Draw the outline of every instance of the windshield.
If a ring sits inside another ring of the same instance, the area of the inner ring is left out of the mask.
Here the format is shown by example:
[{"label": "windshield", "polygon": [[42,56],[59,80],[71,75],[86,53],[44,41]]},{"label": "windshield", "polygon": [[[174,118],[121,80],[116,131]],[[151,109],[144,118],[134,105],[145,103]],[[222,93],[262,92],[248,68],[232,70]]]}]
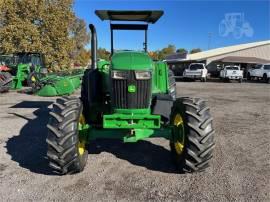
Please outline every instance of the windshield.
[{"label": "windshield", "polygon": [[26,64],[31,63],[31,56],[29,55],[19,55],[18,59],[17,60],[18,63]]},{"label": "windshield", "polygon": [[191,64],[189,67],[190,70],[194,70],[203,69],[203,64]]},{"label": "windshield", "polygon": [[239,68],[237,67],[226,67],[227,70],[239,70]]},{"label": "windshield", "polygon": [[259,69],[263,66],[261,64],[259,65],[257,65],[253,68],[255,69]]},{"label": "windshield", "polygon": [[14,64],[15,62],[15,58],[11,56],[0,56],[0,65],[4,65],[9,66]]}]

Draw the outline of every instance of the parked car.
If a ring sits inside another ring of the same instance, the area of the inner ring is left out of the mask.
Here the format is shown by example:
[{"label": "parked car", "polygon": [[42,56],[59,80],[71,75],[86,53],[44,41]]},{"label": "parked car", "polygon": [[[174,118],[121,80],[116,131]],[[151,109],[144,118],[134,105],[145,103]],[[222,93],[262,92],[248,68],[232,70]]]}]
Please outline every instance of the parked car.
[{"label": "parked car", "polygon": [[239,66],[233,65],[228,65],[224,67],[220,72],[220,78],[224,80],[224,81],[227,80],[227,81],[234,80],[238,80],[240,84],[241,83],[243,78],[243,72],[240,68]]},{"label": "parked car", "polygon": [[257,65],[251,69],[249,71],[248,69],[247,78],[249,80],[255,79],[253,78],[261,79],[266,82],[269,83],[270,83],[270,64],[259,64]]},{"label": "parked car", "polygon": [[191,64],[190,64],[188,68],[184,70],[183,74],[183,78],[193,79],[194,80],[198,79],[202,81],[203,82],[205,82],[207,80],[207,76],[208,70],[206,68],[204,63],[193,63]]}]

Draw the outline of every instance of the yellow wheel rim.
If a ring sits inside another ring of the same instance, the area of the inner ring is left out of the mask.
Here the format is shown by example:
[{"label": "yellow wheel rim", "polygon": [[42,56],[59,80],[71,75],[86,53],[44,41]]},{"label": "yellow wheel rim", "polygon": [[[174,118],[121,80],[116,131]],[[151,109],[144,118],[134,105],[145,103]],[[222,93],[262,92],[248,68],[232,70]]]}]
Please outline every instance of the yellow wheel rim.
[{"label": "yellow wheel rim", "polygon": [[[83,141],[79,139],[78,150],[79,154],[82,155],[84,154],[86,146],[85,141]],[[79,118],[79,127],[82,125],[86,124],[85,118],[83,114],[81,114]]]},{"label": "yellow wheel rim", "polygon": [[181,115],[180,114],[176,114],[175,118],[174,119],[174,125],[178,127],[179,125],[183,123],[183,120]]},{"label": "yellow wheel rim", "polygon": [[79,124],[83,125],[86,124],[85,118],[83,114],[81,114],[79,120]]},{"label": "yellow wheel rim", "polygon": [[[183,153],[184,147],[184,138],[183,136],[182,140],[176,140],[174,143],[175,150],[178,155],[181,155]],[[182,126],[183,128],[183,119],[181,115],[180,114],[176,114],[175,118],[174,119],[174,125],[176,128],[180,128]]]},{"label": "yellow wheel rim", "polygon": [[184,148],[184,144],[179,142],[180,141],[176,141],[174,144],[175,148],[177,154],[180,155],[182,154]]},{"label": "yellow wheel rim", "polygon": [[31,78],[31,81],[36,82],[36,79],[33,75]]},{"label": "yellow wheel rim", "polygon": [[79,148],[78,146],[79,154],[82,155],[83,155],[85,151],[85,143],[84,142],[80,142],[79,140]]}]

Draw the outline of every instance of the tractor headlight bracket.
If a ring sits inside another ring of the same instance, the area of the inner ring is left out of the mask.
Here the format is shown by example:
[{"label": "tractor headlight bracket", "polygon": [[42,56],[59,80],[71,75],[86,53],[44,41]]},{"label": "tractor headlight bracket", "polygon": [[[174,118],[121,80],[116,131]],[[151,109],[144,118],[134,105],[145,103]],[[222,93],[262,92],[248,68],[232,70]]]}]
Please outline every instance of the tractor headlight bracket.
[{"label": "tractor headlight bracket", "polygon": [[137,80],[147,80],[151,78],[151,71],[135,71],[135,76]]}]

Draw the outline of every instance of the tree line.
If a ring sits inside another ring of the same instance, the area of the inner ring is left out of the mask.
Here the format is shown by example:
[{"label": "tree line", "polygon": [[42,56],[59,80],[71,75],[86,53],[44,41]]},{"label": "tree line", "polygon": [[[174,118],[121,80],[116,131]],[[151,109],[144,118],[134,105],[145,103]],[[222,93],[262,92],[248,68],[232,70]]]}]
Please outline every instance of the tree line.
[{"label": "tree line", "polygon": [[[0,0],[0,54],[9,54],[19,52],[39,52],[45,55],[45,61],[46,65],[56,71],[70,68],[73,63],[81,66],[85,66],[89,63],[90,57],[90,51],[86,49],[86,46],[89,42],[90,38],[85,21],[77,17],[73,10],[74,0]],[[155,60],[163,60],[168,54],[178,53],[180,54],[189,52],[183,48],[176,49],[175,45],[169,45],[161,50],[151,51],[148,54]],[[98,56],[103,59],[109,60],[110,52],[103,48],[98,48]],[[190,50],[190,54],[201,51],[199,48]]]},{"label": "tree line", "polygon": [[44,54],[47,66],[53,66],[56,70],[69,68],[72,62],[84,65],[89,61],[90,56],[88,51],[85,49],[85,45],[89,42],[89,35],[87,32],[86,24],[84,20],[78,18],[73,11],[73,0],[15,0],[0,0],[0,54],[8,54],[18,52],[39,52]]},{"label": "tree line", "polygon": [[[171,45],[171,44],[166,47],[161,49],[162,50],[150,51],[149,52],[149,56],[154,60],[163,60],[167,57],[166,56],[173,54],[187,54],[187,53],[191,54],[203,51],[199,48],[195,48],[188,51],[184,48],[182,48],[176,49],[175,45]],[[104,59],[109,60],[110,54],[111,53],[104,48],[99,48],[98,51],[98,57]]]},{"label": "tree line", "polygon": [[163,60],[167,57],[166,56],[173,54],[191,54],[203,51],[199,48],[195,48],[188,51],[184,48],[182,48],[176,49],[175,45],[173,45],[171,44],[166,47],[160,50],[152,51],[149,52],[149,55],[155,60]]}]

